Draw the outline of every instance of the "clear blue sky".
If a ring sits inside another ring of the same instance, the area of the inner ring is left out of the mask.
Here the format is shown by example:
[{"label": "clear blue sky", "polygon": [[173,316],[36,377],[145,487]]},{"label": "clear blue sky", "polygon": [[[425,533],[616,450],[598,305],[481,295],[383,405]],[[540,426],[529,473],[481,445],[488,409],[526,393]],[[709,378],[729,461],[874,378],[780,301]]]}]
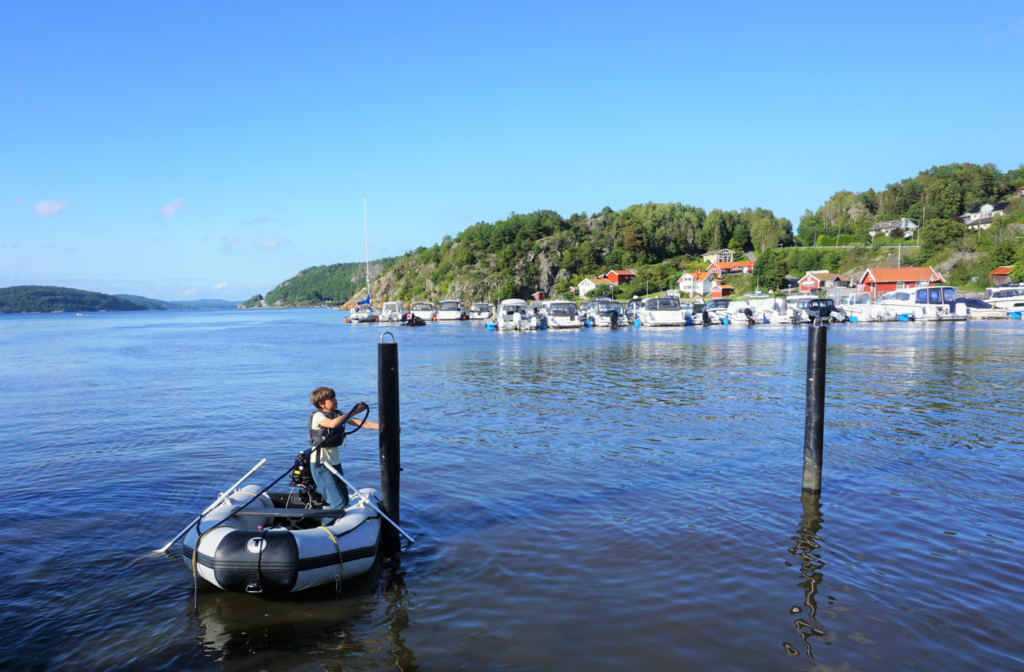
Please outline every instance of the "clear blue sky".
[{"label": "clear blue sky", "polygon": [[710,208],[764,207],[796,221],[805,208],[815,209],[836,190],[878,188],[931,166],[954,162],[994,163],[1003,171],[1024,163],[1024,4],[1013,2],[821,3],[344,3],[338,2],[6,3],[0,23],[0,284],[53,284],[163,298],[248,298],[310,266],[363,259],[362,196],[369,195],[370,256],[394,255],[510,213],[552,208],[563,214],[673,200]]}]

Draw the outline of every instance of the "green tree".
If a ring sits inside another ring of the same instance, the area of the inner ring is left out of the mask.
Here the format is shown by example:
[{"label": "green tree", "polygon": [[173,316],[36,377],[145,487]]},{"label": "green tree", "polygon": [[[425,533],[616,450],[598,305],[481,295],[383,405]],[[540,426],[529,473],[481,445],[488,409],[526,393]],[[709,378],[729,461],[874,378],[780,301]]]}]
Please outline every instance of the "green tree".
[{"label": "green tree", "polygon": [[923,261],[929,259],[956,240],[962,237],[966,232],[964,225],[958,220],[936,218],[927,220],[920,229],[921,248],[918,255],[919,259]]},{"label": "green tree", "polygon": [[785,286],[787,272],[786,255],[784,251],[778,248],[766,248],[757,258],[752,275],[754,280],[762,290],[776,290]]}]

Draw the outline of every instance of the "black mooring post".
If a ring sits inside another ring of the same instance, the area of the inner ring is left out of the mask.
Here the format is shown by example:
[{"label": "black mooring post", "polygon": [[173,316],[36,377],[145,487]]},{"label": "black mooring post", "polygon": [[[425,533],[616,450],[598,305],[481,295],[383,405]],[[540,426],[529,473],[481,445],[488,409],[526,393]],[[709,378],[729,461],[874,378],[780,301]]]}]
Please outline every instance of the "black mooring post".
[{"label": "black mooring post", "polygon": [[[381,474],[381,492],[384,511],[395,523],[400,525],[400,473],[401,469],[400,450],[399,373],[397,342],[383,342],[383,335],[378,346],[378,380],[379,454]],[[384,524],[383,528],[385,541],[398,543],[398,533],[392,526]]]},{"label": "black mooring post", "polygon": [[810,327],[808,340],[807,367],[806,407],[803,474],[802,487],[803,491],[817,493],[821,491],[821,482],[823,446],[827,326],[815,323]]}]

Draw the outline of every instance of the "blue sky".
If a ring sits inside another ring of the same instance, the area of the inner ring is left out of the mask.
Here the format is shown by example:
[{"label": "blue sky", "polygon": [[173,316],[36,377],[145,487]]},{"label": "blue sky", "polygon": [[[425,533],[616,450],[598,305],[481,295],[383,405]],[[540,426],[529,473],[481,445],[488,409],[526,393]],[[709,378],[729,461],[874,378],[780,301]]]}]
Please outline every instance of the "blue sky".
[{"label": "blue sky", "polygon": [[1004,171],[1023,163],[1024,6],[1020,2],[836,3],[444,3],[32,3],[6,3],[0,33],[0,284],[52,284],[162,298],[248,298],[310,266],[363,259],[363,194],[368,195],[371,257],[399,254],[474,224],[540,208],[570,213],[674,200],[710,208],[764,207],[795,220],[840,189],[879,188],[934,165],[955,162],[994,163]]}]

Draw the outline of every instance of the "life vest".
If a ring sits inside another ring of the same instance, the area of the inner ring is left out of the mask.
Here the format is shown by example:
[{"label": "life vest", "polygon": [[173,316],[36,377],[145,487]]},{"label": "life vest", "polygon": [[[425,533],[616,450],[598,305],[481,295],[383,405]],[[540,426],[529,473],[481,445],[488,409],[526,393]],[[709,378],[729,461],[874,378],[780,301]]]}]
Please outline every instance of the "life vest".
[{"label": "life vest", "polygon": [[345,441],[344,432],[340,431],[329,441],[325,442],[326,437],[334,430],[330,428],[312,426],[313,417],[318,413],[323,413],[326,419],[333,419],[342,415],[337,411],[328,411],[318,410],[310,413],[307,423],[309,442],[311,447],[335,447],[344,445]]}]

